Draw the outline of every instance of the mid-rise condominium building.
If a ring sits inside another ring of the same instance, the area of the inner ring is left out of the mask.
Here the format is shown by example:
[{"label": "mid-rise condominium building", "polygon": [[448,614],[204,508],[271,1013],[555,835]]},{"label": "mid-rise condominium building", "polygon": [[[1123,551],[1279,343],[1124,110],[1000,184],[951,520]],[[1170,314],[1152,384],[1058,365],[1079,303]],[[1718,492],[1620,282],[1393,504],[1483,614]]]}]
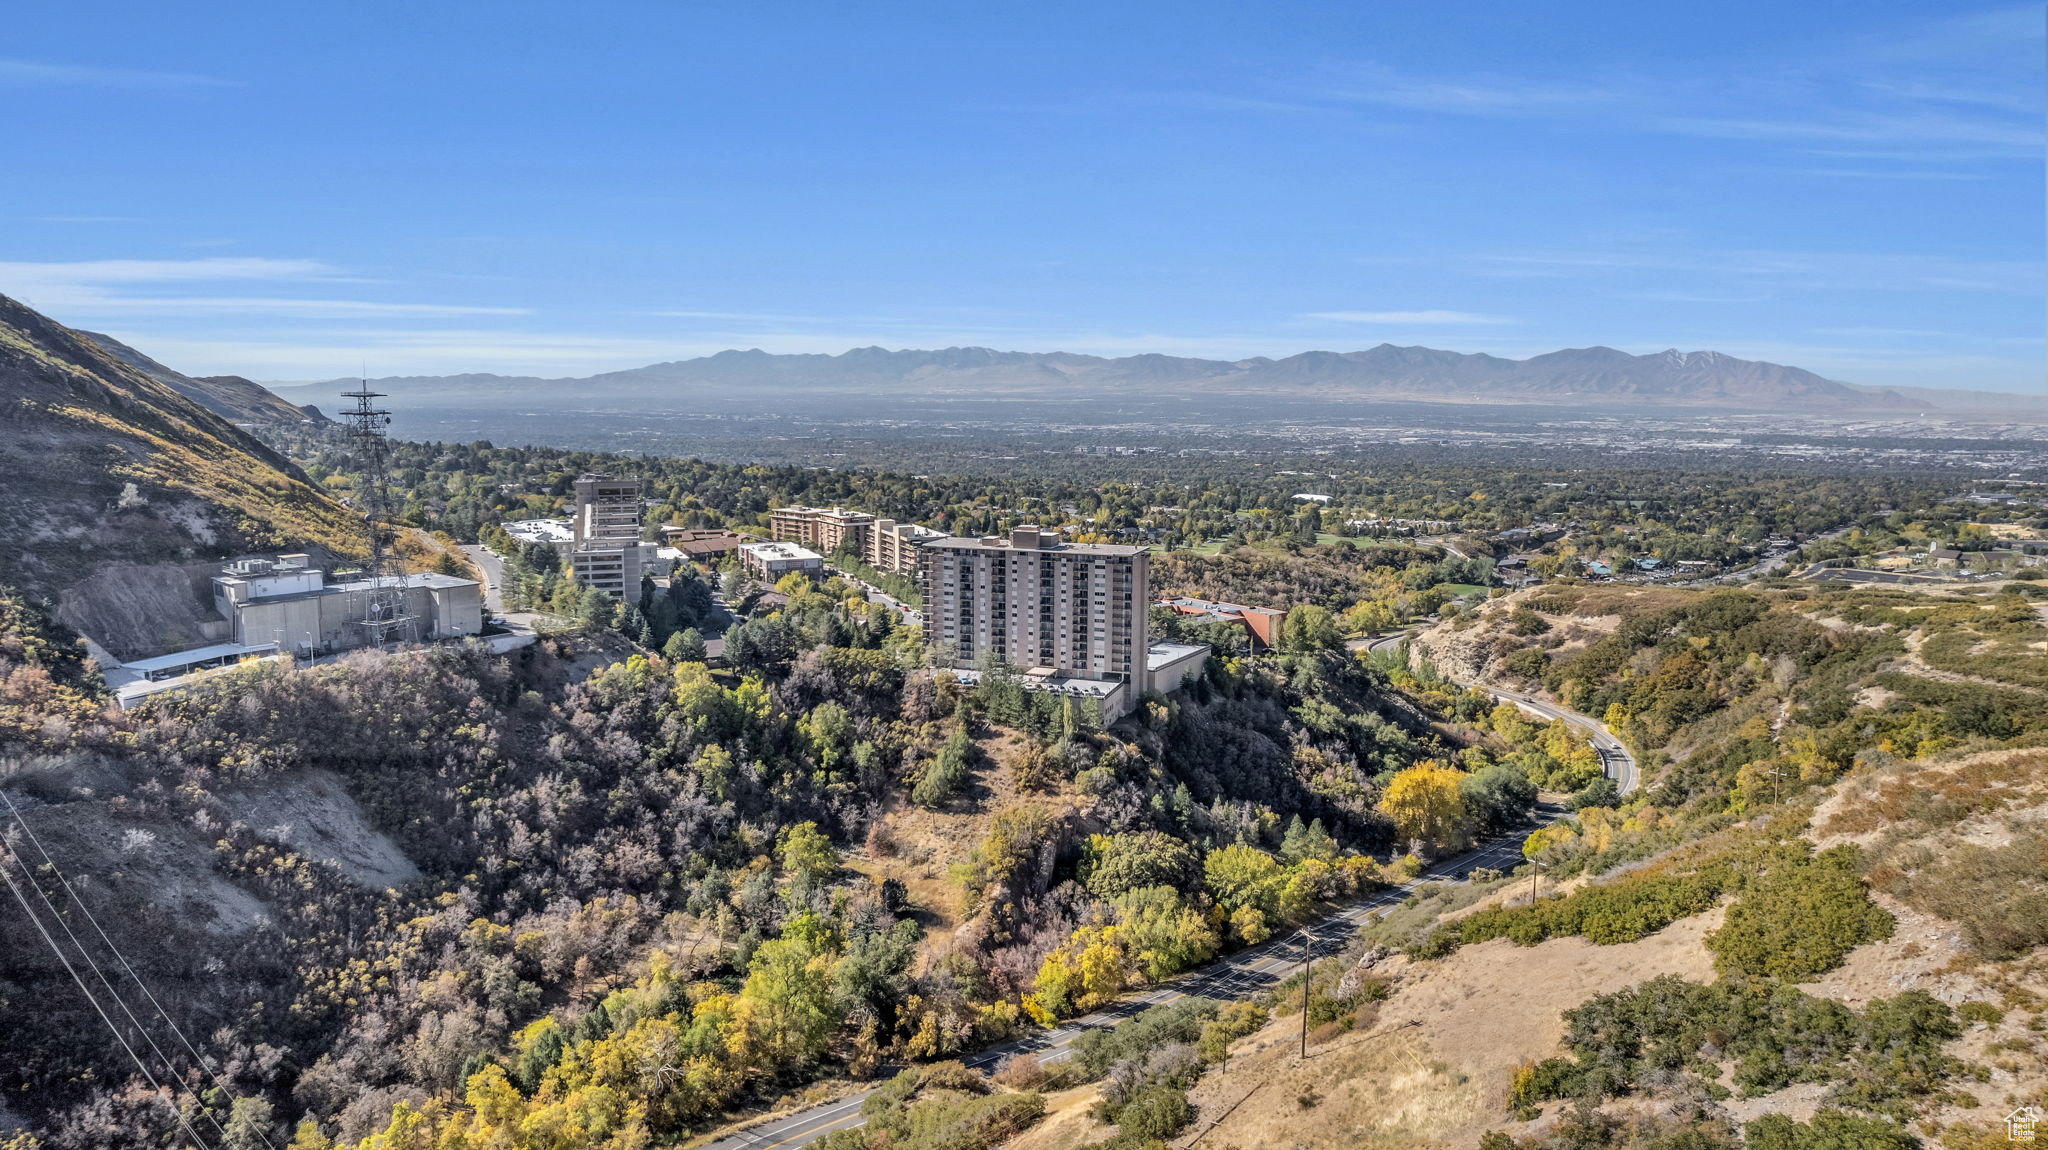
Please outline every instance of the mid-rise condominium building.
[{"label": "mid-rise condominium building", "polygon": [[919,567],[918,548],[926,542],[947,537],[944,533],[918,525],[885,518],[879,519],[866,512],[837,508],[793,506],[774,509],[771,513],[771,536],[778,541],[796,543],[826,555],[844,551],[856,554],[876,570],[906,574],[915,573]]},{"label": "mid-rise condominium building", "polygon": [[868,513],[835,507],[827,508],[792,506],[774,509],[771,513],[771,534],[775,540],[796,543],[825,554],[841,551],[864,552],[869,530],[875,519]]},{"label": "mid-rise condominium building", "polygon": [[644,513],[641,481],[591,474],[580,477],[574,484],[575,506],[570,523],[573,544],[568,556],[573,577],[582,585],[602,590],[616,597],[638,595],[642,573],[652,571],[655,545],[640,540]]},{"label": "mid-rise condominium building", "polygon": [[1148,675],[1149,629],[1146,549],[1141,546],[1064,543],[1057,534],[1022,525],[1005,537],[945,538],[923,543],[926,638],[951,648],[956,667],[973,669],[989,654],[1059,691],[1063,681],[1121,685],[1119,702],[1105,701],[1105,719],[1114,718],[1151,686]]}]

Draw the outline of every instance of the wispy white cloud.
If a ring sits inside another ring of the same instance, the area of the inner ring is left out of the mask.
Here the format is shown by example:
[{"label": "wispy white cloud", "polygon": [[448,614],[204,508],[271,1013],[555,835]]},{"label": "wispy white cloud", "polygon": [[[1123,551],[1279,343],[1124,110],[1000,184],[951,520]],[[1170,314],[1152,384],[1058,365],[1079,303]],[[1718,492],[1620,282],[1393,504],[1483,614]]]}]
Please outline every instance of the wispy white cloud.
[{"label": "wispy white cloud", "polygon": [[[1693,284],[1724,290],[1732,286],[1782,293],[1813,291],[1964,291],[2027,295],[2039,292],[2039,266],[2021,260],[2001,261],[1899,253],[1782,251],[1751,249],[1709,251],[1666,246],[1607,250],[1479,253],[1461,257],[1485,274],[1503,278],[1589,278],[1601,275],[1622,279],[1632,275],[1656,276],[1663,284],[1674,274],[1685,274]],[[1659,285],[1629,294],[1666,299],[1670,288]],[[1748,294],[1707,289],[1702,296]]]},{"label": "wispy white cloud", "polygon": [[199,74],[151,70],[71,65],[19,59],[0,59],[0,87],[73,87],[190,89],[233,86],[235,81]]},{"label": "wispy white cloud", "polygon": [[[465,316],[517,316],[531,313],[525,308],[297,296],[290,293],[305,285],[326,286],[365,282],[319,260],[252,257],[214,257],[184,260],[119,259],[61,262],[0,262],[0,289],[43,309],[56,310],[75,320],[142,313],[172,315],[229,315],[349,320],[376,317],[447,318]],[[279,295],[245,295],[179,294],[177,289],[224,282],[279,284]],[[155,289],[153,294],[140,294],[137,289]]]},{"label": "wispy white cloud", "polygon": [[53,262],[0,261],[0,283],[73,284],[91,285],[239,280],[298,280],[339,278],[340,272],[330,264],[318,260],[244,257],[219,257],[184,260],[117,259]]},{"label": "wispy white cloud", "polygon": [[87,304],[103,312],[137,312],[200,315],[237,314],[322,319],[354,319],[376,317],[449,318],[467,316],[521,316],[533,314],[528,308],[405,303],[357,300],[274,297],[135,297],[112,295],[94,295],[73,304]]},{"label": "wispy white cloud", "polygon": [[1352,68],[1313,86],[1313,97],[1325,103],[1373,104],[1419,111],[1472,115],[1551,115],[1580,112],[1613,103],[1622,94],[1609,87],[1583,82],[1569,83],[1499,76],[1476,77],[1463,80],[1446,80],[1415,76],[1381,64],[1366,64]]},{"label": "wispy white cloud", "polygon": [[1342,65],[1212,98],[1250,111],[1269,103],[1276,110],[1378,108],[1439,116],[1547,121],[1558,125],[1753,143],[1798,154],[1932,165],[2038,158],[2042,145],[2037,74],[2043,22],[2038,8],[2027,7],[1889,29],[1887,35],[1799,45],[1795,52],[1765,48],[1744,56],[1710,58],[1653,73],[1619,68],[1565,79],[1533,74],[1424,75],[1376,61]]},{"label": "wispy white cloud", "polygon": [[1502,324],[1516,322],[1508,318],[1461,311],[1431,309],[1425,310],[1363,311],[1338,311],[1309,313],[1307,318],[1327,321],[1394,326],[1437,326]]}]

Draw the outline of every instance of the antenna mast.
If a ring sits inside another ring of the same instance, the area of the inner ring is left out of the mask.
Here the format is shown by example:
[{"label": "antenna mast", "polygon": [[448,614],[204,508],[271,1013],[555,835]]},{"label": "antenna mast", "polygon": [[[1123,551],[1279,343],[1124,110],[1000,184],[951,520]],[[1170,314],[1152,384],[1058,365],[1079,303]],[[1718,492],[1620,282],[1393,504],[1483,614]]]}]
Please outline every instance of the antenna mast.
[{"label": "antenna mast", "polygon": [[358,623],[365,631],[365,644],[379,648],[415,638],[415,621],[406,608],[402,566],[385,548],[385,529],[382,522],[388,511],[385,467],[388,442],[386,430],[390,422],[390,412],[372,403],[384,394],[370,390],[366,375],[358,390],[342,393],[344,398],[355,400],[355,406],[341,413],[358,468],[357,497],[363,516],[368,547],[365,572],[368,584],[363,615]]}]

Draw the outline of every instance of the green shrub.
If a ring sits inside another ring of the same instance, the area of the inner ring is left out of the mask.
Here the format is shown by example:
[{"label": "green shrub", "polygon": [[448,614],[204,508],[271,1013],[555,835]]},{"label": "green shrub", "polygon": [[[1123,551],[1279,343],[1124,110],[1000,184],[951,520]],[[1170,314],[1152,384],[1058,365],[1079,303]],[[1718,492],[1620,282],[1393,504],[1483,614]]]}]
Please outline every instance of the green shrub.
[{"label": "green shrub", "polygon": [[1651,869],[1632,873],[1607,883],[1585,887],[1569,895],[1543,899],[1530,906],[1489,908],[1437,929],[1409,951],[1412,957],[1428,959],[1445,956],[1461,945],[1505,937],[1523,946],[1534,945],[1550,938],[1577,935],[1601,945],[1635,941],[1680,919],[1711,909],[1735,879],[1733,868],[1725,859],[1715,859],[1686,874]]},{"label": "green shrub", "polygon": [[1216,1016],[1204,1025],[1197,1041],[1198,1050],[1206,1061],[1214,1063],[1222,1062],[1227,1056],[1230,1043],[1255,1032],[1267,1024],[1271,1013],[1264,1007],[1254,1002],[1231,1002],[1223,1006]]},{"label": "green shrub", "polygon": [[1726,1097],[1721,1063],[1733,1062],[1732,1082],[1745,1097],[1761,1096],[1801,1082],[1832,1084],[1827,1100],[1836,1105],[1907,1120],[1919,1100],[1942,1096],[1944,1081],[1965,1068],[1941,1047],[1962,1032],[1951,1009],[1924,992],[1914,991],[1874,1001],[1860,1012],[1781,983],[1728,980],[1705,986],[1668,974],[1615,994],[1598,996],[1564,1013],[1568,1059],[1550,1059],[1517,1073],[1507,1101],[1521,1113],[1550,1098],[1624,1096],[1652,1083],[1664,1089],[1686,1080],[1711,1097]]},{"label": "green shrub", "polygon": [[1113,1117],[1123,1135],[1142,1139],[1165,1138],[1184,1128],[1193,1119],[1193,1110],[1184,1090],[1165,1085],[1158,1085],[1149,1088],[1115,1112]]},{"label": "green shrub", "polygon": [[1074,1059],[1091,1080],[1107,1073],[1112,1065],[1122,1060],[1142,1058],[1154,1051],[1173,1043],[1195,1043],[1202,1037],[1205,1022],[1218,1016],[1218,1001],[1209,998],[1189,997],[1164,1005],[1152,1007],[1110,1029],[1090,1029],[1076,1036],[1071,1046]]},{"label": "green shrub", "polygon": [[1854,947],[1890,937],[1895,926],[1892,915],[1871,903],[1860,875],[1860,851],[1845,845],[1808,858],[1802,848],[1784,847],[1773,851],[1763,871],[1746,882],[1738,899],[1729,909],[1723,926],[1708,936],[1706,946],[1714,954],[1716,969],[1725,975],[1804,981],[1836,968]]},{"label": "green shrub", "polygon": [[1545,651],[1539,648],[1524,648],[1516,651],[1507,657],[1503,664],[1504,669],[1509,673],[1525,679],[1541,679],[1549,664],[1549,659]]},{"label": "green shrub", "polygon": [[862,1104],[861,1113],[866,1123],[860,1128],[835,1132],[817,1144],[823,1150],[864,1150],[883,1143],[896,1150],[979,1150],[999,1144],[1034,1124],[1046,1112],[1043,1097],[1036,1093],[990,1093],[987,1081],[955,1060],[902,1071],[874,1091]]},{"label": "green shrub", "polygon": [[1963,1002],[1956,1010],[1962,1021],[1973,1024],[1980,1023],[1989,1026],[1996,1026],[2003,1018],[2005,1012],[1993,1003],[1978,1000]]},{"label": "green shrub", "polygon": [[1808,1126],[1781,1114],[1768,1114],[1744,1126],[1745,1143],[1748,1150],[1915,1150],[1923,1144],[1918,1138],[1890,1121],[1858,1117],[1834,1110],[1820,1110]]}]

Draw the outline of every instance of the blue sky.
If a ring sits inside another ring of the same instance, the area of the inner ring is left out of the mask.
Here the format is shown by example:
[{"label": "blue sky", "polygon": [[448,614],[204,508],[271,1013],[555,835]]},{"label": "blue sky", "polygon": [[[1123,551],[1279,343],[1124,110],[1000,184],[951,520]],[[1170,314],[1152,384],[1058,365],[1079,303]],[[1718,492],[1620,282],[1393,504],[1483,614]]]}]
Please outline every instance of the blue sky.
[{"label": "blue sky", "polygon": [[15,6],[0,44],[0,89],[14,162],[0,168],[0,288],[74,325],[112,332],[184,371],[284,379],[475,370],[572,375],[739,347],[834,352],[866,344],[1241,356],[1412,343],[1513,355],[1601,343],[1636,351],[1710,348],[1862,382],[2039,390],[2043,357],[2042,8],[1954,3],[1203,3],[401,3],[67,3]]}]

